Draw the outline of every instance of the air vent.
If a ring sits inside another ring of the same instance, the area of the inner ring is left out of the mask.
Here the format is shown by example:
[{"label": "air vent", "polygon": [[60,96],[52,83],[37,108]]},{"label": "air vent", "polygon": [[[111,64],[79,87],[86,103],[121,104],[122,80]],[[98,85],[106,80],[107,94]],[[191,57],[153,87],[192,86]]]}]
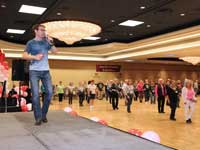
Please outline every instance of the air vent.
[{"label": "air vent", "polygon": [[115,31],[111,30],[104,30],[104,32],[109,33],[113,33]]},{"label": "air vent", "polygon": [[63,10],[65,11],[70,9],[70,7],[66,6],[62,6],[58,9]]},{"label": "air vent", "polygon": [[17,20],[13,23],[19,25],[28,25],[32,23],[32,21],[30,20]]},{"label": "air vent", "polygon": [[153,13],[156,14],[161,14],[161,15],[165,14],[169,14],[173,13],[173,9],[169,8],[162,8]]}]

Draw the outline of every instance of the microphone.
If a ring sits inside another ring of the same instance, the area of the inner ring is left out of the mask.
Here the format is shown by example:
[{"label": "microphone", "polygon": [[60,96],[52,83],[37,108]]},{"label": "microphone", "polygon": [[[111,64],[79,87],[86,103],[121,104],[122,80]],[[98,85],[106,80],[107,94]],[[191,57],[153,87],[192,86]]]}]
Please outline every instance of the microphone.
[{"label": "microphone", "polygon": [[45,33],[45,39],[52,47],[54,44],[54,43],[53,39],[49,37],[47,33]]},{"label": "microphone", "polygon": [[45,32],[44,39],[48,40],[48,36],[47,32]]}]

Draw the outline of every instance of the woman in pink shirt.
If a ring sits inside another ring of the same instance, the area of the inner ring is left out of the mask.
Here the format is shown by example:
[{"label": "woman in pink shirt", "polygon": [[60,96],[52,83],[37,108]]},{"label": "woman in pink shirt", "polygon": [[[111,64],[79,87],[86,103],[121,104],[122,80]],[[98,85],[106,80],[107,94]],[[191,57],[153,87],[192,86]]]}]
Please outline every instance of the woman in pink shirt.
[{"label": "woman in pink shirt", "polygon": [[185,85],[182,90],[182,97],[184,102],[184,106],[185,112],[186,123],[192,123],[192,120],[191,120],[193,112],[194,112],[196,100],[195,93],[193,88],[193,84],[191,80],[186,79],[185,81]]},{"label": "woman in pink shirt", "polygon": [[144,82],[141,80],[140,80],[137,85],[137,89],[140,102],[141,103],[142,103],[143,97],[143,90]]}]

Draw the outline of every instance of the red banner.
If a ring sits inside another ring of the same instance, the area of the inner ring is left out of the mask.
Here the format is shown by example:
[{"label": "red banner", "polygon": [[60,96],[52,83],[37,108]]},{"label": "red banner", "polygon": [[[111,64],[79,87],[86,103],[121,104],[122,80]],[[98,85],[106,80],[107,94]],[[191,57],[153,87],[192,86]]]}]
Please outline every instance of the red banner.
[{"label": "red banner", "polygon": [[119,65],[96,65],[96,72],[120,72],[121,66]]}]

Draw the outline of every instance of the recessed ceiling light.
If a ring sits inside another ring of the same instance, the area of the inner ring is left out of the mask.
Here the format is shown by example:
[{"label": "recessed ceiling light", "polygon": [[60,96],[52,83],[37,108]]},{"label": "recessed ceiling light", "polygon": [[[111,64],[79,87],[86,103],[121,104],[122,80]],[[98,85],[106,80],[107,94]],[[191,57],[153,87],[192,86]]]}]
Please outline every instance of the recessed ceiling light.
[{"label": "recessed ceiling light", "polygon": [[11,34],[10,38],[14,38],[13,34],[12,36]]},{"label": "recessed ceiling light", "polygon": [[185,16],[185,14],[183,13],[181,13],[180,16]]},{"label": "recessed ceiling light", "polygon": [[134,34],[130,33],[128,34],[131,36]]},{"label": "recessed ceiling light", "polygon": [[146,27],[149,28],[152,26],[148,24]]},{"label": "recessed ceiling light", "polygon": [[107,41],[109,39],[106,38],[103,40]]},{"label": "recessed ceiling light", "polygon": [[99,37],[87,37],[83,39],[87,40],[97,40],[101,38]]},{"label": "recessed ceiling light", "polygon": [[21,5],[21,7],[18,12],[32,14],[40,15],[44,13],[47,8],[35,6],[27,5]]},{"label": "recessed ceiling light", "polygon": [[115,20],[111,20],[111,22],[115,22]]},{"label": "recessed ceiling light", "polygon": [[13,29],[7,29],[8,30],[5,32],[9,33],[20,34],[24,34],[25,30]]},{"label": "recessed ceiling light", "polygon": [[62,15],[62,13],[58,12],[57,14],[58,16]]},{"label": "recessed ceiling light", "polygon": [[118,25],[124,26],[128,26],[133,27],[144,23],[144,22],[132,20],[128,20],[126,21],[121,23]]},{"label": "recessed ceiling light", "polygon": [[5,4],[1,4],[1,8],[6,8],[6,5]]},{"label": "recessed ceiling light", "polygon": [[145,9],[146,7],[145,6],[141,6],[140,9]]}]

